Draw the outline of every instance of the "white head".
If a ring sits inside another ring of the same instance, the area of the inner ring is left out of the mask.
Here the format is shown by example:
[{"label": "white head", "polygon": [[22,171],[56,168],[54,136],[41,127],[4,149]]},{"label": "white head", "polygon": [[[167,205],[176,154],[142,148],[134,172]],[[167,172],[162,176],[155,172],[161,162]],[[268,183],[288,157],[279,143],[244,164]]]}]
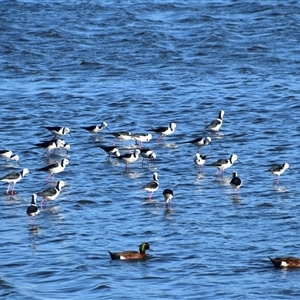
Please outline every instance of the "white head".
[{"label": "white head", "polygon": [[159,173],[155,172],[153,174],[153,179],[154,181],[158,181],[158,174]]},{"label": "white head", "polygon": [[22,170],[22,174],[23,178],[25,175],[29,173],[29,169],[25,168]]},{"label": "white head", "polygon": [[206,137],[204,141],[204,145],[212,144],[211,143],[211,138],[210,137]]},{"label": "white head", "polygon": [[19,156],[14,154],[12,155],[11,155],[10,159],[13,160],[17,161],[18,163],[19,159]]},{"label": "white head", "polygon": [[290,169],[290,167],[288,163],[284,163],[283,166],[284,171],[285,170]]},{"label": "white head", "polygon": [[171,124],[170,122],[170,126],[171,130],[175,130],[176,126],[176,123],[172,122]]},{"label": "white head", "polygon": [[63,188],[62,187],[66,186],[66,183],[63,181],[59,181],[58,184],[59,189]]},{"label": "white head", "polygon": [[156,159],[156,153],[154,152],[152,152],[149,156],[150,159]]},{"label": "white head", "polygon": [[134,153],[137,155],[139,155],[141,151],[139,149],[135,149]]},{"label": "white head", "polygon": [[65,158],[62,160],[62,164],[65,165],[69,164],[69,160]]},{"label": "white head", "polygon": [[237,159],[238,161],[238,156],[236,154],[232,154],[230,158],[230,160],[233,164]]},{"label": "white head", "polygon": [[118,149],[116,147],[114,150],[113,148],[112,154],[118,157],[120,156],[120,153]]},{"label": "white head", "polygon": [[63,148],[67,150],[68,151],[69,151],[71,147],[70,144],[64,144]]},{"label": "white head", "polygon": [[103,129],[107,127],[109,125],[105,122],[102,122],[101,126]]},{"label": "white head", "polygon": [[222,110],[219,112],[219,119],[221,119],[222,120],[224,116],[225,112],[226,111]]}]

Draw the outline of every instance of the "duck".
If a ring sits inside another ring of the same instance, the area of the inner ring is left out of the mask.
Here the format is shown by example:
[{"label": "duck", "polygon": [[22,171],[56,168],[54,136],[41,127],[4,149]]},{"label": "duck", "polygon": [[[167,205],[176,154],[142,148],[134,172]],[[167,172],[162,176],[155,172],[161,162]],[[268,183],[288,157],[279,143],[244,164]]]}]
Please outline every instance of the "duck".
[{"label": "duck", "polygon": [[148,183],[142,187],[144,190],[148,192],[148,199],[150,200],[152,197],[153,193],[157,190],[159,186],[158,178],[158,174],[159,173],[155,172],[153,174],[153,181],[152,181]]},{"label": "duck", "polygon": [[213,131],[219,131],[223,123],[223,119],[225,112],[224,110],[220,110],[219,114],[217,119],[213,121],[207,126],[206,127],[208,130]]},{"label": "duck", "polygon": [[282,257],[274,258],[268,257],[273,264],[275,268],[285,268],[296,267],[300,267],[300,258],[292,257]]},{"label": "duck", "polygon": [[150,247],[149,243],[145,242],[144,242],[140,244],[139,249],[139,253],[138,251],[134,251],[128,250],[130,251],[117,252],[113,253],[108,250],[107,250],[109,253],[112,260],[138,260],[143,259],[147,257],[146,250],[152,250]]}]

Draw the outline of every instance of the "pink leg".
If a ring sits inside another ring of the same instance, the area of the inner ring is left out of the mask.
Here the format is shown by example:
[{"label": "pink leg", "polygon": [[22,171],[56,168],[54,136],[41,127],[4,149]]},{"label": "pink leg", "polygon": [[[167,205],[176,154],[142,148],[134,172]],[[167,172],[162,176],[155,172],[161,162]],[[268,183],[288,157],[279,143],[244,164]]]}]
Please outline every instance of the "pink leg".
[{"label": "pink leg", "polygon": [[8,187],[6,191],[6,195],[7,194],[9,193],[9,189],[11,184],[9,182]]}]

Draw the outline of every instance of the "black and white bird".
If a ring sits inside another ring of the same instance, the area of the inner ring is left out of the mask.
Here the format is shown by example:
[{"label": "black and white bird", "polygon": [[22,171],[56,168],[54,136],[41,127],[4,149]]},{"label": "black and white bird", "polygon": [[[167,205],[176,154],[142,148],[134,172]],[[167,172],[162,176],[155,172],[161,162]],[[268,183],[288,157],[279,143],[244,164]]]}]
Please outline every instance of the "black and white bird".
[{"label": "black and white bird", "polygon": [[216,172],[215,176],[218,176],[219,169],[221,172],[221,176],[223,176],[224,172],[224,170],[232,166],[234,162],[238,160],[238,158],[236,154],[232,154],[229,159],[220,159],[211,165],[217,168],[217,172]]},{"label": "black and white bird", "polygon": [[113,135],[113,136],[117,138],[117,140],[113,141],[113,145],[114,144],[118,141],[120,141],[121,143],[125,142],[123,141],[132,140],[132,137],[130,132],[126,131],[121,131],[119,132],[111,132],[109,133]]},{"label": "black and white bird", "polygon": [[199,137],[201,138],[197,138],[193,140],[184,142],[182,143],[190,143],[197,147],[198,147],[198,152],[200,152],[201,147],[205,146],[210,144],[211,146],[211,138],[209,137]]},{"label": "black and white bird", "polygon": [[288,168],[291,171],[290,165],[287,163],[283,163],[282,165],[278,164],[275,164],[270,168],[267,170],[270,172],[275,176],[274,179],[275,180],[278,182],[279,182],[280,175],[286,171]]},{"label": "black and white bird", "polygon": [[[39,143],[36,143],[35,146],[46,149],[45,153],[44,151],[44,156],[49,156],[51,151],[60,148],[64,148],[66,144],[65,141],[64,141],[60,139],[55,139],[57,140],[43,141]],[[69,150],[68,148],[67,151]]]},{"label": "black and white bird", "polygon": [[157,139],[157,143],[161,140],[165,141],[165,137],[175,132],[176,124],[177,123],[171,122],[168,127],[159,127],[151,129],[149,130],[158,134],[160,134],[159,138]]},{"label": "black and white bird", "polygon": [[171,201],[174,195],[173,190],[169,189],[165,189],[163,192],[164,200],[164,207],[168,209],[172,208],[171,207]]},{"label": "black and white bird", "polygon": [[198,167],[199,165],[199,171],[200,173],[203,172],[203,167],[209,155],[201,155],[200,153],[196,153],[195,157],[194,158],[194,162]]},{"label": "black and white bird", "polygon": [[149,168],[149,164],[151,160],[155,160],[156,158],[156,153],[153,151],[147,148],[143,148],[139,150],[141,151],[140,155],[141,155],[143,159],[142,160],[142,167],[145,159],[147,160],[147,164]]},{"label": "black and white bird", "polygon": [[237,172],[233,172],[233,176],[230,182],[231,187],[232,185],[233,191],[237,191],[242,185],[242,181],[238,176]]},{"label": "black and white bird", "polygon": [[148,199],[149,201],[152,197],[153,193],[157,190],[159,186],[158,178],[158,174],[159,173],[155,172],[153,174],[153,181],[152,181],[148,183],[142,187],[144,190],[148,192]]},{"label": "black and white bird", "polygon": [[117,159],[126,164],[125,169],[127,171],[129,171],[129,165],[135,162],[139,159],[140,151],[141,153],[140,149],[136,149],[135,148],[134,153],[127,153],[118,157],[117,158]]},{"label": "black and white bird", "polygon": [[106,158],[106,160],[110,160],[108,159],[112,156],[113,157],[119,157],[120,155],[120,153],[117,147],[113,146],[109,146],[101,145],[99,147],[103,150],[108,154]]},{"label": "black and white bird", "polygon": [[148,133],[149,134],[143,133],[145,134],[141,133],[137,133],[139,134],[132,134],[131,136],[134,141],[135,141],[139,148],[141,148],[143,144],[143,143],[148,142],[152,139],[152,134]]},{"label": "black and white bird", "polygon": [[62,189],[62,187],[66,186],[66,183],[63,181],[58,181],[56,187],[57,188],[48,188],[40,192],[37,192],[36,195],[39,196],[43,197],[43,198],[40,205],[42,209],[43,202],[47,201],[47,203],[49,203],[48,201],[51,201],[56,199],[59,195]]},{"label": "black and white bird", "polygon": [[36,219],[37,214],[38,216],[39,210],[36,204],[37,196],[36,194],[32,194],[32,198],[30,206],[29,205],[26,211],[26,212],[30,219],[30,217],[35,217],[34,220],[35,223]]},{"label": "black and white bird", "polygon": [[57,136],[63,136],[69,134],[72,138],[71,132],[70,134],[70,129],[68,127],[64,127],[54,126],[53,127],[47,126],[48,127],[43,127],[46,129],[50,131],[54,136],[54,138],[57,138]]},{"label": "black and white bird", "polygon": [[225,112],[226,111],[222,110],[219,113],[218,118],[210,123],[206,128],[209,130],[214,131],[219,131],[223,123],[223,119]]},{"label": "black and white bird", "polygon": [[54,163],[42,168],[38,169],[40,171],[44,171],[49,173],[49,174],[46,179],[46,181],[50,179],[52,177],[53,181],[54,179],[54,175],[60,173],[64,171],[66,166],[67,165],[69,164],[69,160],[65,158],[63,159],[62,159],[60,163]]},{"label": "black and white bird", "polygon": [[[6,194],[13,194],[15,193],[15,189],[16,183],[22,179],[25,175],[29,173],[29,170],[26,168],[25,168],[20,172],[19,173],[13,172],[8,174],[1,178],[0,177],[0,181],[6,182],[8,183],[8,187],[6,191]],[[10,189],[11,184],[13,184],[12,188]]]},{"label": "black and white bird", "polygon": [[102,131],[103,129],[107,128],[108,131],[108,124],[106,122],[102,122],[100,125],[95,125],[82,127],[82,129],[86,130],[92,134],[93,135],[98,133]]},{"label": "black and white bird", "polygon": [[7,161],[8,159],[13,160],[17,162],[19,162],[19,156],[15,154],[10,150],[0,150],[0,157],[3,159],[5,159],[5,164],[7,164]]}]

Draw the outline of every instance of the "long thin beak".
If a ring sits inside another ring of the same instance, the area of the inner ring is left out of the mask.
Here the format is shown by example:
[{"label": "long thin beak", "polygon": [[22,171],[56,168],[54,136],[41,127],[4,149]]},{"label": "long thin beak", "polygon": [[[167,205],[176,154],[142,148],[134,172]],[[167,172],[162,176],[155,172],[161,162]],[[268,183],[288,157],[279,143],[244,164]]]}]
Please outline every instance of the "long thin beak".
[{"label": "long thin beak", "polygon": [[69,135],[73,138],[74,138],[71,134],[69,131]]},{"label": "long thin beak", "polygon": [[106,129],[110,132],[109,128],[107,126]]}]

